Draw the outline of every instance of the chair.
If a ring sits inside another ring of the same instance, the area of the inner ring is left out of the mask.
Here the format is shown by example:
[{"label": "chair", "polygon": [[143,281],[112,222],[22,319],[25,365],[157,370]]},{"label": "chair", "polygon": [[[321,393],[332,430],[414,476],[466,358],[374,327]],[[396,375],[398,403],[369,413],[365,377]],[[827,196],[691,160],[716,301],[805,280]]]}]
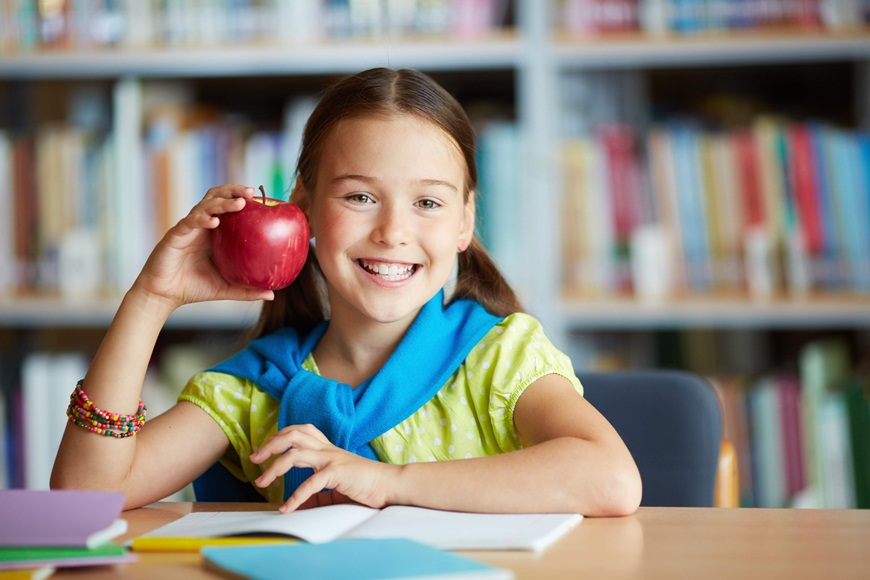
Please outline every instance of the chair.
[{"label": "chair", "polygon": [[201,502],[266,502],[265,498],[256,491],[251,483],[245,482],[238,479],[224,466],[220,462],[216,462],[193,482],[193,488],[196,501]]},{"label": "chair", "polygon": [[583,385],[587,400],[603,414],[618,432],[632,454],[639,469],[643,484],[642,506],[706,506],[737,507],[736,464],[733,447],[723,439],[722,415],[718,398],[712,386],[704,379],[684,371],[645,370],[608,372],[576,373]]}]

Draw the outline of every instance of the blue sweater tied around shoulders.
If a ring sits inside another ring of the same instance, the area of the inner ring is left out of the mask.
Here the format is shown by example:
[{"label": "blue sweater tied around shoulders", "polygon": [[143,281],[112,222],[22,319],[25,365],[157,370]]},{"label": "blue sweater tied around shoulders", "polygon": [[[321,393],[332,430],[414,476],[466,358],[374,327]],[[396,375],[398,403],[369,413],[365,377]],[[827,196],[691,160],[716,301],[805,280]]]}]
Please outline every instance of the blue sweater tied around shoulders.
[{"label": "blue sweater tied around shoulders", "polygon": [[[300,337],[293,329],[285,328],[252,341],[247,348],[209,370],[250,380],[280,403],[278,430],[287,426],[312,423],[335,445],[369,459],[377,459],[369,442],[411,416],[437,393],[476,345],[501,319],[488,313],[478,302],[460,299],[443,307],[443,290],[424,305],[394,352],[381,369],[356,388],[303,369],[302,364],[326,331],[329,321],[324,321],[306,336]],[[284,475],[284,495],[285,501],[298,486],[314,472],[309,468],[292,468]]]}]

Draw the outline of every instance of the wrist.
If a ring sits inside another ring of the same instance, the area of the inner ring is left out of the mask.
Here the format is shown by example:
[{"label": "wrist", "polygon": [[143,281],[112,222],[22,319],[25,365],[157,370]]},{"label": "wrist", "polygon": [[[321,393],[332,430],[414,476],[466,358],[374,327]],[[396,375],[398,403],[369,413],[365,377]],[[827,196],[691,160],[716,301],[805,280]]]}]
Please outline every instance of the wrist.
[{"label": "wrist", "polygon": [[175,310],[178,306],[164,297],[158,296],[141,288],[138,284],[134,284],[127,292],[124,296],[121,306],[122,309],[131,309],[161,324],[162,325]]},{"label": "wrist", "polygon": [[387,496],[385,500],[386,505],[419,505],[415,500],[413,492],[414,488],[412,481],[413,475],[413,464],[404,464],[400,465],[390,465],[395,470],[391,479],[391,483],[387,488]]}]

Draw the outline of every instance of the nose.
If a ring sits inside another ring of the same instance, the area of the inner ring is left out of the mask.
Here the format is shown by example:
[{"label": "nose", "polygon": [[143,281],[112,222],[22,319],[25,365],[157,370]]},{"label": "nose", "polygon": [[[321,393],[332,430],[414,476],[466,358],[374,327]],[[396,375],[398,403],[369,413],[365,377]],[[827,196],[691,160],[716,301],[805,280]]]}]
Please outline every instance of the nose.
[{"label": "nose", "polygon": [[401,208],[394,204],[382,203],[372,234],[372,240],[376,243],[390,247],[394,247],[404,245],[408,242],[408,238],[410,230],[410,225],[407,214]]}]

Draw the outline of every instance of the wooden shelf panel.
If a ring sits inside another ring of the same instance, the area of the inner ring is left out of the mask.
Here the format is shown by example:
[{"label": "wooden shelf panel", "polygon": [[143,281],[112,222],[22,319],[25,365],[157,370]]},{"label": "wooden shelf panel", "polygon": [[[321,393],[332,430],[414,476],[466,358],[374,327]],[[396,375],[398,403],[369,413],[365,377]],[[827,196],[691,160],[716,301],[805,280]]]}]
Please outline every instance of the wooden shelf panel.
[{"label": "wooden shelf panel", "polygon": [[258,46],[145,48],[141,49],[126,48],[85,51],[45,51],[26,54],[0,55],[0,78],[112,78],[124,76],[159,77],[203,77],[348,73],[376,66],[411,67],[423,70],[463,70],[515,68],[523,53],[523,45],[514,33],[505,32],[478,39],[445,39],[438,36],[430,39],[396,40],[387,38],[378,40],[337,41],[321,44],[303,44]]},{"label": "wooden shelf panel", "polygon": [[[0,299],[0,327],[49,328],[65,327],[98,328],[108,327],[120,303],[121,297],[100,299],[70,299],[66,300],[45,298]],[[166,327],[190,329],[205,328],[227,329],[246,328],[255,322],[259,313],[260,302],[243,303],[239,302],[211,302],[186,305],[175,312],[167,322]]]},{"label": "wooden shelf panel", "polygon": [[574,330],[685,328],[693,327],[773,329],[780,328],[870,328],[870,296],[843,295],[834,296],[756,300],[734,297],[689,297],[658,303],[646,303],[631,299],[606,299],[573,297],[564,301],[560,311],[566,326]]},{"label": "wooden shelf panel", "polygon": [[797,30],[706,33],[694,35],[675,35],[651,36],[638,33],[594,38],[578,38],[561,34],[554,39],[553,51],[557,61],[563,68],[612,68],[698,66],[792,63],[819,61],[870,59],[870,27],[841,32],[803,31]]}]

